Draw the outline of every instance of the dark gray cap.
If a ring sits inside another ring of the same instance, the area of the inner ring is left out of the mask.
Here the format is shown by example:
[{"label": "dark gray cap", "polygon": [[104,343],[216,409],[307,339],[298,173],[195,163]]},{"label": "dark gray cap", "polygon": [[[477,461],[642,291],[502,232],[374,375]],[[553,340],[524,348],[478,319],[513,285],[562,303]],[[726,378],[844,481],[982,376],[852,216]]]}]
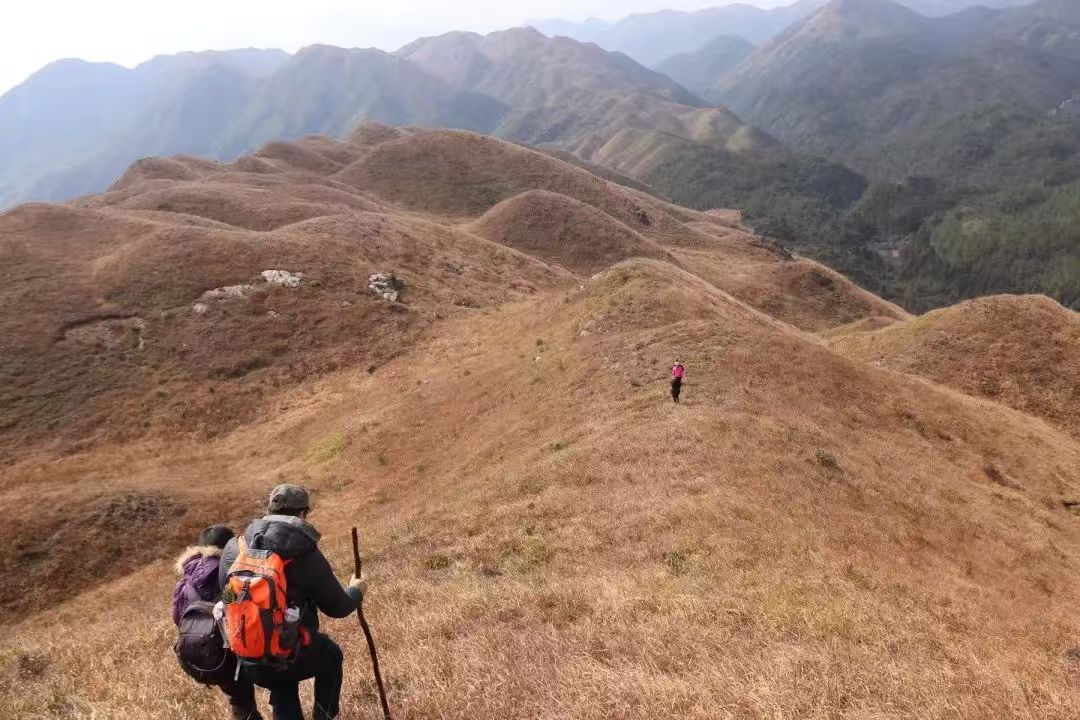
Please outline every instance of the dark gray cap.
[{"label": "dark gray cap", "polygon": [[284,512],[297,512],[310,509],[310,500],[308,491],[302,487],[292,484],[283,484],[274,488],[270,495],[268,503],[268,513],[272,514]]}]

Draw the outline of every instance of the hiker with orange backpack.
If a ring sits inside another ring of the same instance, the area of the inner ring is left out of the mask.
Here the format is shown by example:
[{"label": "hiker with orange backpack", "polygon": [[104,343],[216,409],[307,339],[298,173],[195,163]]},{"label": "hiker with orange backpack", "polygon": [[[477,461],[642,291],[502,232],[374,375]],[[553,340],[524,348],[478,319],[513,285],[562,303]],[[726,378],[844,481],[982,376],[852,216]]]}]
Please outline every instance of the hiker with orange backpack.
[{"label": "hiker with orange backpack", "polygon": [[219,687],[228,698],[234,720],[263,720],[256,707],[253,684],[245,678],[237,676],[237,658],[225,648],[223,638],[214,616],[214,605],[218,602],[221,592],[219,568],[222,550],[234,536],[234,532],[225,525],[214,525],[203,530],[198,537],[197,544],[186,549],[176,563],[176,568],[181,577],[174,589],[172,610],[174,622],[179,630],[179,636],[174,648],[179,663],[184,672],[197,681],[206,685]]},{"label": "hiker with orange backpack", "polygon": [[311,510],[309,493],[299,486],[287,484],[274,488],[269,499],[267,516],[251,523],[240,538],[233,539],[225,546],[219,571],[223,592],[223,624],[227,643],[239,659],[239,671],[257,685],[268,688],[275,720],[304,720],[299,697],[299,682],[314,678],[314,720],[330,720],[338,716],[342,677],[343,654],[339,646],[319,630],[319,611],[333,618],[344,618],[356,612],[367,586],[355,576],[344,589],[318,546],[320,534],[307,520]]}]

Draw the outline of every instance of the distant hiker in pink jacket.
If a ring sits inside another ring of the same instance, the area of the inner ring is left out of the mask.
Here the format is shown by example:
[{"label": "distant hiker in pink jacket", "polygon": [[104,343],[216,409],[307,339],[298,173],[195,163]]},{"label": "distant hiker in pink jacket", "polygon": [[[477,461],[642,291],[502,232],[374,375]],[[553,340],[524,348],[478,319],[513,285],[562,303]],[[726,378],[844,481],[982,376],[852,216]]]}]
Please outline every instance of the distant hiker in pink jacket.
[{"label": "distant hiker in pink jacket", "polygon": [[681,387],[685,374],[685,368],[677,359],[672,368],[671,393],[674,402],[679,404],[680,400]]}]

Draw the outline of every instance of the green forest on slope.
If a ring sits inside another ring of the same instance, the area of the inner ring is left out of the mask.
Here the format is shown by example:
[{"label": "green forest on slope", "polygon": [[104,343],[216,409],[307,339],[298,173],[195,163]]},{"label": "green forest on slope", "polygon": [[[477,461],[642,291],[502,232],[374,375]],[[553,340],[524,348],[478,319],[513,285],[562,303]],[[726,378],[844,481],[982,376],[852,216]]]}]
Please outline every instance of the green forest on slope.
[{"label": "green forest on slope", "polygon": [[836,0],[757,50],[715,83],[709,99],[728,103],[746,119],[797,150],[845,164],[867,179],[868,188],[854,204],[845,207],[793,201],[785,196],[743,202],[750,223],[866,282],[873,289],[917,312],[991,292],[1045,293],[1074,308],[1080,303],[1080,241],[1072,229],[1080,224],[1074,184],[1080,181],[1080,116],[1073,110],[1080,85],[1080,5],[1064,0],[1049,0],[997,12],[986,10],[949,18],[926,18],[890,0]]}]

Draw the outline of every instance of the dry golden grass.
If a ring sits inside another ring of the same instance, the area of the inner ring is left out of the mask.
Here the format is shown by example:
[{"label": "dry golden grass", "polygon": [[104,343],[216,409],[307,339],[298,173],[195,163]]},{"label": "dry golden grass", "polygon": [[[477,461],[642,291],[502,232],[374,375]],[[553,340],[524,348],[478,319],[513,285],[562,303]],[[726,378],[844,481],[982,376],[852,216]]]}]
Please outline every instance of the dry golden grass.
[{"label": "dry golden grass", "polygon": [[[783,299],[791,320],[815,329],[827,326],[828,300],[810,293],[803,311],[782,284],[752,294],[751,276],[768,277],[768,251],[749,246],[732,230],[698,230],[716,243],[711,261],[699,237],[685,246],[667,245],[689,272],[658,260],[628,261],[592,280],[562,283],[433,318],[422,335],[373,372],[353,365],[297,381],[266,400],[258,419],[201,442],[184,435],[99,444],[63,456],[41,447],[0,470],[0,500],[29,514],[39,496],[56,505],[81,493],[158,493],[189,509],[131,573],[40,612],[11,618],[0,637],[0,717],[180,720],[226,713],[221,695],[193,684],[175,666],[167,605],[172,579],[168,555],[200,524],[226,519],[239,526],[254,515],[271,485],[287,479],[312,486],[324,548],[343,577],[349,569],[348,527],[361,527],[371,590],[368,608],[397,718],[647,719],[656,718],[1075,718],[1080,694],[1080,617],[1080,519],[1062,503],[1080,501],[1080,442],[1037,418],[906,375],[837,355],[813,336],[768,315],[754,298]],[[378,718],[365,646],[353,619],[327,624],[347,652],[343,718]],[[668,365],[677,355],[689,368],[682,406],[666,398]],[[840,325],[863,296],[844,292],[831,325]],[[117,538],[123,548],[143,541],[138,532]],[[437,232],[430,220],[412,218],[428,236]],[[867,318],[885,306],[866,300]],[[444,228],[446,246],[461,236]]]},{"label": "dry golden grass", "polygon": [[820,332],[870,318],[910,319],[910,315],[897,306],[855,285],[838,273],[811,260],[790,256],[783,250],[765,243],[746,243],[746,233],[739,229],[693,223],[693,227],[714,238],[714,243],[703,248],[679,248],[672,251],[682,265],[707,281],[771,316],[810,332]]},{"label": "dry golden grass", "polygon": [[672,260],[671,256],[655,244],[607,214],[591,206],[561,194],[543,191],[528,191],[501,203],[467,226],[471,231],[492,241],[521,251],[580,274],[591,275],[632,257],[648,257]]},{"label": "dry golden grass", "polygon": [[937,310],[904,323],[877,328],[853,328],[828,339],[834,349],[853,358],[920,375],[976,396],[986,397],[1044,419],[1076,435],[1080,435],[1080,315],[1045,296],[996,296],[971,300],[949,308]]},{"label": "dry golden grass", "polygon": [[[1080,670],[1066,654],[1080,628],[1069,611],[1078,598],[1074,548],[1080,522],[1059,506],[1080,468],[1076,443],[1035,421],[1007,410],[846,361],[733,303],[706,322],[669,314],[681,304],[664,299],[665,278],[643,272],[562,300],[555,297],[455,321],[430,346],[371,375],[348,371],[324,380],[271,420],[204,447],[172,452],[202,456],[255,504],[278,475],[301,476],[320,491],[316,519],[338,568],[348,567],[347,526],[363,527],[373,591],[369,605],[398,716],[420,718],[793,717],[1072,717]],[[220,698],[186,681],[170,660],[166,561],[13,627],[4,640],[2,715],[21,717],[109,717],[188,718],[222,705]],[[377,717],[362,641],[350,622],[330,626],[348,652],[346,717]],[[692,369],[684,407],[669,406],[659,381],[667,357],[677,351]],[[341,432],[345,449],[331,458],[312,458],[309,449]],[[1018,486],[1004,487],[981,472],[991,462]],[[655,307],[627,308],[636,283]],[[614,285],[623,293],[614,309],[605,305]],[[578,335],[588,321],[605,330]]]}]

